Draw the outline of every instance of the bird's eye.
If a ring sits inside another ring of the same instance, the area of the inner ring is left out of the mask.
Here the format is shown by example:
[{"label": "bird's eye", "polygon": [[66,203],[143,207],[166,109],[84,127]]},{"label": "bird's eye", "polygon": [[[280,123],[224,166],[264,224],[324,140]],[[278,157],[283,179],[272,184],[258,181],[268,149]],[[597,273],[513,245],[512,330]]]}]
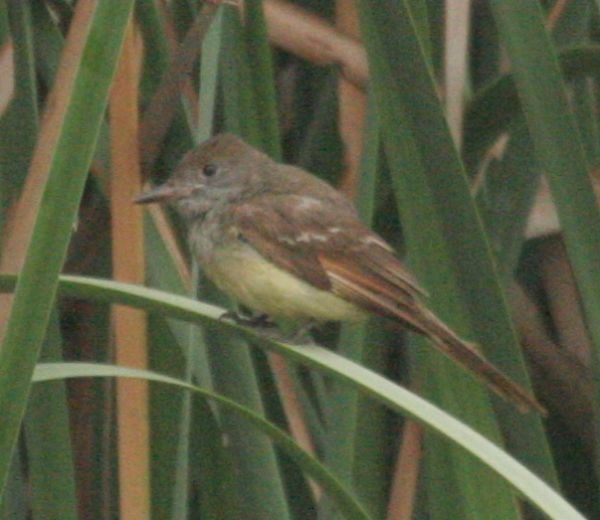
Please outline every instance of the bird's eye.
[{"label": "bird's eye", "polygon": [[215,175],[217,173],[218,169],[216,165],[214,164],[208,164],[203,167],[203,174],[207,177],[211,177]]}]

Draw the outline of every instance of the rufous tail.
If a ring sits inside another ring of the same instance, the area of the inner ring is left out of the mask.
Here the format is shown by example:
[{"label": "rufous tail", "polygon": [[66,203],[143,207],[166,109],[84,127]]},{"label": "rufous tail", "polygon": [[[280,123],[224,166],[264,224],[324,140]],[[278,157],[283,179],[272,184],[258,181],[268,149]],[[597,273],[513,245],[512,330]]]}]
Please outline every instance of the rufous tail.
[{"label": "rufous tail", "polygon": [[512,381],[478,352],[474,345],[461,339],[428,309],[421,307],[422,324],[426,334],[438,349],[479,378],[496,393],[507,400],[513,402],[519,410],[524,413],[534,410],[546,417],[547,410],[536,400],[534,396],[521,386]]}]

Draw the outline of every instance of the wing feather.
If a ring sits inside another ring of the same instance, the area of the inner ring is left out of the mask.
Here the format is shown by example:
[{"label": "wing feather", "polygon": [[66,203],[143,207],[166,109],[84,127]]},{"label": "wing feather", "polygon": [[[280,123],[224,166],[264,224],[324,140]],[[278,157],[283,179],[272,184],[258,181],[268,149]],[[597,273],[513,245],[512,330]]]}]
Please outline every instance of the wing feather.
[{"label": "wing feather", "polygon": [[383,240],[360,223],[355,214],[345,206],[329,207],[322,199],[292,195],[282,195],[277,197],[270,196],[267,202],[260,198],[238,205],[234,212],[234,225],[244,239],[275,264],[320,289],[329,290],[359,307],[374,313],[397,320],[417,332],[430,338],[439,349],[467,369],[478,375],[499,394],[515,402],[521,410],[536,409],[544,413],[543,407],[525,390],[514,383],[487,361],[472,345],[459,337],[421,303],[419,296],[424,294],[410,273],[392,253],[391,249]]},{"label": "wing feather", "polygon": [[[400,318],[400,314],[406,316],[410,307],[414,304],[416,296],[425,294],[411,274],[393,254],[392,249],[383,239],[361,224],[355,213],[346,206],[336,208],[319,199],[295,195],[269,196],[268,202],[262,196],[238,205],[234,209],[234,225],[239,229],[241,236],[266,257],[280,267],[323,290],[333,289],[338,295],[377,314]],[[404,317],[403,321],[415,321]],[[412,322],[413,327],[421,329]]]},{"label": "wing feather", "polygon": [[300,242],[296,241],[297,229],[277,205],[265,204],[258,201],[237,205],[234,211],[234,224],[238,229],[242,237],[260,253],[276,265],[318,288],[324,290],[331,290],[331,283],[326,273],[318,261],[313,249],[309,242]]}]

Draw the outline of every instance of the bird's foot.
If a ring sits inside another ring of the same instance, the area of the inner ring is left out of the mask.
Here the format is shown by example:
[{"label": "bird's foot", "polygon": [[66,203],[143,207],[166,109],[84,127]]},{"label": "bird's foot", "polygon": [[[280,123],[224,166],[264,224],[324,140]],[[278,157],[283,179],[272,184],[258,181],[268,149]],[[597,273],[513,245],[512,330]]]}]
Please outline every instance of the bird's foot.
[{"label": "bird's foot", "polygon": [[275,322],[266,314],[248,315],[240,313],[234,310],[228,310],[219,317],[219,320],[230,320],[239,325],[254,329],[262,335],[276,341],[298,345],[314,344],[314,341],[311,335],[311,330],[317,323],[313,321],[309,321],[297,327],[293,330],[281,331]]},{"label": "bird's foot", "polygon": [[219,318],[219,320],[229,319],[239,325],[246,326],[250,328],[268,329],[271,328],[276,327],[276,325],[267,314],[263,314],[247,316],[241,314],[233,310],[230,310],[223,313]]}]

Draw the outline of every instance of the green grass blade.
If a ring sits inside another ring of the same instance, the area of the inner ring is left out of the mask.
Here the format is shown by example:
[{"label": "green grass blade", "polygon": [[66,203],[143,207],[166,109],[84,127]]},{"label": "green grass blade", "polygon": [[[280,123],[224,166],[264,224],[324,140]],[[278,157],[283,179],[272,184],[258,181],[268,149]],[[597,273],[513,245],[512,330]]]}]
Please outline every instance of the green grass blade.
[{"label": "green grass blade", "polygon": [[[472,171],[482,158],[485,152],[503,131],[507,130],[517,117],[522,114],[520,102],[513,74],[507,74],[499,77],[477,92],[468,105],[465,115],[464,129],[465,135],[463,152],[468,170]],[[559,57],[560,63],[564,76],[570,80],[583,79],[589,76],[597,81],[600,77],[600,46],[588,44],[571,47],[561,50]]]},{"label": "green grass blade", "polygon": [[[251,31],[255,34],[262,34],[258,28],[250,28],[242,24],[238,10],[227,8],[223,10],[220,60],[219,64],[220,84],[225,120],[224,129],[235,133],[249,142],[259,147],[271,137],[272,146],[277,146],[278,136],[265,136],[263,132],[276,129],[267,124],[261,125],[262,117],[258,109],[256,99],[257,92],[264,93],[254,82],[258,79],[251,74],[248,55],[252,52],[264,52],[267,48],[264,42],[254,41],[256,49],[247,47],[246,31]],[[290,513],[280,466],[272,446],[261,436],[246,431],[244,423],[236,416],[224,414],[222,418],[224,427],[237,455],[236,460],[238,487],[243,505],[258,513],[259,517],[289,518]],[[254,363],[247,345],[237,337],[227,334],[211,326],[207,331],[210,362],[216,388],[222,393],[262,414],[266,413]],[[230,346],[227,357],[222,355],[225,344]],[[257,59],[264,65],[268,59],[264,56]],[[255,15],[253,23],[261,22]],[[271,81],[268,76],[261,81]],[[265,107],[270,102],[266,101],[261,106]]]},{"label": "green grass blade", "polygon": [[[364,36],[368,51],[388,158],[394,171],[409,248],[417,275],[431,291],[433,307],[461,332],[472,331],[466,335],[475,338],[492,361],[521,383],[526,384],[528,379],[481,222],[474,205],[460,160],[453,145],[430,71],[409,12],[404,2],[399,2],[397,10],[387,3],[387,10],[376,6],[374,2],[363,0],[361,14],[365,25]],[[510,444],[520,458],[551,482],[557,483],[552,460],[539,417],[524,417],[503,408],[503,416],[510,426]],[[465,408],[464,395],[472,395],[457,372],[449,372],[437,363],[431,368],[444,380],[444,394],[456,386],[454,402],[457,410]],[[489,413],[473,400],[473,414],[479,424],[488,424],[488,431],[493,431]],[[483,487],[477,478],[465,477],[465,493],[475,492]],[[492,505],[494,497],[488,493],[487,502]],[[483,516],[487,508],[484,504],[480,511]]]},{"label": "green grass blade", "polygon": [[[372,477],[376,482],[371,482],[367,488],[381,490],[373,495],[363,493],[371,498],[371,512],[379,511],[379,517],[386,505],[381,496],[385,489],[385,484],[379,480],[380,475],[363,470],[367,467],[365,444],[374,445],[376,439],[361,437],[364,429],[360,429],[359,421],[366,415],[371,419],[360,423],[364,426],[368,424],[369,428],[376,428],[373,419],[380,419],[378,414],[379,410],[369,402],[364,402],[354,388],[341,384],[332,384],[328,393],[327,406],[330,411],[327,432],[327,442],[325,454],[326,463],[343,482],[353,484],[358,493],[365,489],[366,481]],[[361,172],[359,188],[357,196],[357,207],[364,222],[368,224],[372,223],[375,207],[376,182],[380,148],[379,129],[373,104],[371,103],[366,123],[363,155],[361,159]],[[370,324],[342,324],[337,351],[343,356],[361,363],[366,363],[365,355],[367,332],[370,328]],[[357,449],[363,452],[362,460],[357,459]],[[323,515],[327,517],[326,509]],[[355,479],[360,473],[360,478]],[[376,456],[374,452],[369,453]]]},{"label": "green grass blade", "polygon": [[161,17],[161,13],[158,5],[154,0],[138,0],[136,4],[136,18],[140,26],[141,32],[144,39],[145,55],[140,88],[142,99],[147,102],[160,84],[161,77],[167,69],[169,64],[169,53],[168,44],[165,33],[165,20]]},{"label": "green grass blade", "polygon": [[[218,9],[202,43],[200,70],[199,113],[199,120],[191,124],[196,128],[192,130],[194,142],[200,142],[208,138],[212,133],[217,91],[218,65],[221,43],[222,9]],[[172,516],[174,520],[188,518],[190,465],[194,456],[190,456],[190,447],[192,428],[192,416],[193,404],[190,394],[186,393],[183,398],[179,428],[179,433]],[[213,387],[207,347],[203,333],[195,324],[189,324],[185,338],[181,344],[185,346],[185,379],[191,383],[193,374],[206,386]],[[209,517],[222,517],[230,514],[222,510],[223,505],[213,498],[201,501],[200,508],[202,515]],[[201,447],[215,445],[215,436],[219,437],[222,433],[214,428],[205,427],[199,429]],[[211,482],[229,482],[229,474],[225,477],[226,471],[211,475],[211,471],[218,471],[219,465],[209,466],[205,464],[203,468],[210,467],[203,474],[203,480]],[[191,287],[191,294],[194,298],[200,281],[197,263],[192,258],[191,267],[192,276]],[[209,409],[202,407],[200,423],[207,426],[215,420]],[[203,496],[207,496],[205,486],[201,486]],[[168,353],[168,346],[163,350]]]},{"label": "green grass blade", "polygon": [[[69,427],[69,413],[65,383],[60,381],[50,383],[46,388],[33,387],[24,425],[27,453],[27,471],[30,481],[32,515],[35,520],[42,520],[53,518],[68,520],[78,518],[74,469]],[[62,339],[60,333],[57,313],[53,313],[49,326],[41,357],[45,362],[56,362],[62,359]]]},{"label": "green grass blade", "polygon": [[516,120],[510,127],[510,139],[501,160],[495,161],[490,165],[483,184],[477,195],[478,207],[486,226],[491,245],[500,270],[504,287],[512,282],[525,237],[525,230],[539,184],[540,172],[534,159],[527,129],[523,120]]},{"label": "green grass blade", "polygon": [[192,505],[191,509],[200,513],[202,518],[216,518],[226,520],[236,520],[240,518],[239,498],[235,493],[235,468],[231,451],[228,446],[224,446],[223,439],[225,433],[217,420],[215,412],[208,402],[196,400],[194,408],[194,419],[191,442],[191,472],[195,482],[201,482],[197,507]]},{"label": "green grass blade", "polygon": [[219,9],[216,14],[203,42],[200,67],[200,90],[199,97],[200,113],[196,135],[196,141],[201,142],[209,138],[212,134],[216,104],[219,69],[219,59],[221,47],[222,27],[223,9]]},{"label": "green grass blade", "polygon": [[[159,385],[150,385],[149,390],[150,400],[149,415],[151,438],[150,443],[151,453],[151,480],[152,518],[173,518],[176,505],[175,485],[179,462],[177,456],[179,435],[181,435],[180,421],[185,394]],[[173,320],[168,320],[156,315],[148,315],[149,358],[148,368],[153,371],[181,377],[185,370],[184,350],[177,340],[173,333],[172,323],[178,323],[181,329],[185,328],[188,324]]]},{"label": "green grass blade", "polygon": [[[354,385],[367,395],[395,411],[410,416],[430,429],[442,435],[487,465],[518,490],[520,494],[534,504],[551,518],[558,520],[583,520],[582,516],[556,492],[524,466],[486,438],[424,399],[365,368],[330,351],[317,346],[294,346],[267,340],[251,330],[220,319],[223,309],[198,301],[144,287],[95,278],[62,275],[58,286],[59,294],[108,303],[128,305],[164,315],[168,317],[201,324],[210,324],[224,330],[235,331],[247,339],[256,342],[256,346],[280,353],[292,361],[302,364]],[[9,292],[15,289],[16,277],[12,275],[0,275],[0,292]]]},{"label": "green grass blade", "polygon": [[132,9],[133,1],[109,0],[97,4],[91,23],[69,105],[60,126],[58,140],[48,160],[49,174],[22,272],[16,288],[11,311],[0,353],[0,408],[3,418],[0,428],[0,488],[4,487],[8,470],[30,389],[30,380],[46,329],[58,282],[57,278],[65,256],[99,129],[106,105],[109,88],[121,47],[124,31]]},{"label": "green grass blade", "polygon": [[[593,353],[593,370],[595,385],[595,426],[600,427],[600,214],[589,176],[590,170],[569,104],[563,81],[557,56],[544,25],[543,13],[538,3],[515,0],[493,0],[491,4],[501,37],[512,63],[515,81],[538,161],[547,177],[562,227],[564,240],[581,296],[587,324],[594,346]],[[600,454],[597,453],[596,467],[600,471]],[[598,428],[596,435],[600,436]]]},{"label": "green grass blade", "polygon": [[246,39],[247,61],[256,113],[256,122],[258,126],[258,134],[260,141],[260,148],[275,159],[280,160],[282,155],[279,133],[279,119],[277,110],[275,86],[270,46],[267,39],[267,34],[262,6],[262,0],[245,0],[245,20],[244,31]]},{"label": "green grass blade", "polygon": [[2,115],[0,122],[0,173],[3,178],[3,182],[11,182],[13,190],[20,189],[25,178],[30,159],[33,151],[38,130],[38,105],[32,30],[30,6],[28,2],[22,2],[18,0],[9,0],[7,4],[8,19],[10,23],[11,36],[13,41],[15,70],[14,75],[15,92],[7,109]]},{"label": "green grass blade", "polygon": [[27,520],[26,489],[26,482],[24,462],[21,457],[15,456],[11,464],[9,472],[9,479],[6,486],[4,495],[0,504],[0,513],[3,518],[8,518],[18,520]]},{"label": "green grass blade", "polygon": [[259,147],[261,142],[257,120],[256,107],[253,100],[253,93],[247,60],[244,35],[239,13],[231,9],[226,9],[223,13],[221,61],[219,67],[221,92],[223,96],[224,114],[224,120],[226,129],[242,137],[250,143]]},{"label": "green grass blade", "polygon": [[39,2],[33,2],[31,6],[32,21],[35,28],[34,35],[34,46],[36,62],[36,67],[39,72],[40,78],[43,83],[49,87],[53,84],[54,80],[59,64],[61,51],[63,46],[64,40],[59,28],[55,24],[46,4]]},{"label": "green grass blade", "polygon": [[[80,377],[119,377],[136,378],[172,385],[183,389],[192,391],[218,403],[222,407],[239,416],[248,424],[269,437],[294,460],[298,463],[307,474],[318,482],[332,496],[340,510],[344,514],[344,518],[369,520],[369,516],[354,499],[351,493],[344,489],[336,478],[317,460],[303,451],[284,431],[278,428],[252,409],[241,405],[229,398],[181,380],[148,371],[134,369],[111,365],[104,365],[84,363],[47,363],[38,365],[35,372],[34,379],[37,383],[60,379]],[[252,516],[248,518],[266,518]]]}]

